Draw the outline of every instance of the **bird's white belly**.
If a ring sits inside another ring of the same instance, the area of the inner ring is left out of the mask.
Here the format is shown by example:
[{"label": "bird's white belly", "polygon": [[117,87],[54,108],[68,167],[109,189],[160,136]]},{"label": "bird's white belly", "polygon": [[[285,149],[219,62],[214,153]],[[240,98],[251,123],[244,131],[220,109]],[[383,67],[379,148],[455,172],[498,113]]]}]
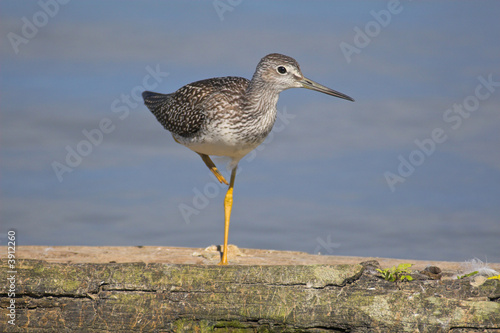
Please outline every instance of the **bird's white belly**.
[{"label": "bird's white belly", "polygon": [[[242,128],[241,124],[227,119],[214,117],[216,120],[209,122],[206,127],[197,134],[191,137],[184,137],[174,134],[173,135],[176,141],[196,152],[208,155],[229,157],[236,162],[253,150],[263,142],[273,126],[276,112],[271,112],[270,116],[263,118],[260,122],[254,123],[248,123],[246,128]],[[275,111],[276,109],[270,110]]]},{"label": "bird's white belly", "polygon": [[250,146],[243,147],[241,146],[229,146],[215,142],[213,143],[208,143],[187,145],[187,147],[196,152],[202,153],[207,155],[218,156],[226,156],[235,159],[239,160],[255,148],[256,147]]},{"label": "bird's white belly", "polygon": [[177,141],[183,145],[196,152],[208,155],[217,156],[224,156],[229,157],[234,160],[239,160],[259,145],[264,140],[260,140],[256,142],[242,142],[237,136],[226,133],[223,135],[218,135],[215,133],[213,134],[204,135],[202,139],[194,137],[195,138],[186,138],[174,136]]}]

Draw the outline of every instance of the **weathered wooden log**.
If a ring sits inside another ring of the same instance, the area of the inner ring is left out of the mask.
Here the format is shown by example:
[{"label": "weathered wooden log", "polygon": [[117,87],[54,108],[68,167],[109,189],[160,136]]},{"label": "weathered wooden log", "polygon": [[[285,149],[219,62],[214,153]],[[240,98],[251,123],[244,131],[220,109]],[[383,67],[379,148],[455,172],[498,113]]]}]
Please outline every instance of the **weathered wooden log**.
[{"label": "weathered wooden log", "polygon": [[[193,332],[217,331],[244,332],[493,332],[500,332],[500,284],[498,280],[489,280],[476,286],[471,285],[472,278],[433,280],[424,275],[414,274],[415,280],[408,282],[388,282],[377,275],[372,262],[360,264],[264,265],[229,266],[155,263],[65,263],[40,260],[20,259],[15,262],[15,298],[8,297],[10,282],[3,283],[0,289],[2,299],[0,305],[0,332]],[[15,299],[14,324],[9,323],[11,299]],[[1,270],[6,273],[10,270],[7,260],[1,259]]]}]

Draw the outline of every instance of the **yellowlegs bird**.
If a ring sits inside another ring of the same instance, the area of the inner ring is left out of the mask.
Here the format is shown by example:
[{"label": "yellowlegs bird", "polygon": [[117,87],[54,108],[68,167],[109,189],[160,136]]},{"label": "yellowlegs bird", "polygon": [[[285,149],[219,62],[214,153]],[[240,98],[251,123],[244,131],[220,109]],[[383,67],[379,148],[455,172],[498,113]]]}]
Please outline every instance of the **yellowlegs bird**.
[{"label": "yellowlegs bird", "polygon": [[[228,235],[233,198],[233,190],[238,162],[247,154],[261,144],[272,129],[277,113],[276,106],[280,92],[290,88],[307,88],[347,100],[354,101],[351,97],[321,85],[304,77],[296,60],[282,54],[270,54],[261,59],[251,80],[239,77],[224,77],[207,79],[187,84],[172,94],[163,94],[146,91],[142,94],[145,104],[163,126],[172,133],[174,140],[199,154],[206,165],[220,182],[229,185],[224,201],[225,217],[224,244],[221,265],[227,265]],[[224,156],[230,158],[231,177],[228,183],[208,155]]]}]

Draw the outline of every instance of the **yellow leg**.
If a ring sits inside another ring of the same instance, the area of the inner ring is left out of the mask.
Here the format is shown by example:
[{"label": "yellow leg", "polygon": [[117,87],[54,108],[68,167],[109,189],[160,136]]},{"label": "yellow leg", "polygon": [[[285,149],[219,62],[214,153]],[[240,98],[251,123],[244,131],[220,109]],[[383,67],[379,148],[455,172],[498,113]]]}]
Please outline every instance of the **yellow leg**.
[{"label": "yellow leg", "polygon": [[208,155],[204,154],[198,153],[207,166],[210,170],[215,176],[218,180],[218,181],[227,185],[229,185],[228,183],[219,171],[213,162]]},{"label": "yellow leg", "polygon": [[224,203],[225,217],[224,240],[223,254],[221,261],[218,265],[227,265],[228,263],[227,255],[228,245],[228,236],[230,221],[230,217],[232,208],[233,200],[233,190],[237,166],[232,170],[229,187],[225,197]]}]

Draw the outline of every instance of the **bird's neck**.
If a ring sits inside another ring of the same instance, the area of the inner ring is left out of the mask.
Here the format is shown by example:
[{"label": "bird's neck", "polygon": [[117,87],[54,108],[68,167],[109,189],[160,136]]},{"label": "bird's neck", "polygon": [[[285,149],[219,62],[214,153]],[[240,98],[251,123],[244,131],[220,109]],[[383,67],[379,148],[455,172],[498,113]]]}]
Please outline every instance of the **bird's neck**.
[{"label": "bird's neck", "polygon": [[252,82],[252,80],[249,85],[245,95],[245,99],[244,106],[242,111],[247,115],[247,120],[249,123],[249,127],[253,127],[252,136],[259,138],[259,141],[264,139],[271,131],[276,119],[277,111],[276,107],[278,100],[279,92],[265,84],[261,82]]},{"label": "bird's neck", "polygon": [[266,117],[271,116],[274,118],[276,114],[276,107],[278,100],[280,91],[279,91],[273,86],[265,83],[260,80],[256,80],[253,78],[248,87],[245,96],[244,111],[255,115],[259,117]]}]

